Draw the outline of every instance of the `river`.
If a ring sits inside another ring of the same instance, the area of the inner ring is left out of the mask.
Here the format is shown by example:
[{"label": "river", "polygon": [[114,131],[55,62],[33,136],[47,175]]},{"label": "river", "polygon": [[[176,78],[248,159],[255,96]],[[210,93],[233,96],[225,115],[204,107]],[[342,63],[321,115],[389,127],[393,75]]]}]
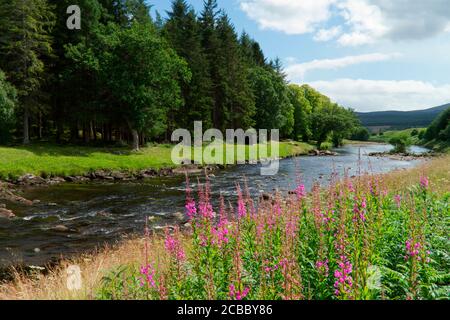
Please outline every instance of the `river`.
[{"label": "river", "polygon": [[[30,207],[13,204],[8,206],[16,213],[17,218],[0,220],[0,267],[14,264],[41,265],[66,255],[82,252],[92,249],[99,245],[117,240],[123,235],[135,233],[142,233],[146,216],[155,216],[155,227],[175,223],[172,213],[183,212],[185,198],[183,177],[170,177],[166,178],[154,178],[138,182],[67,184],[44,187],[26,188],[23,195],[30,200],[40,199],[40,203]],[[390,145],[374,144],[372,145],[349,145],[335,150],[340,155],[324,157],[300,157],[281,160],[279,173],[272,177],[261,177],[259,166],[251,165],[237,166],[216,172],[211,179],[213,197],[217,199],[220,192],[234,201],[235,184],[246,178],[249,188],[253,195],[274,190],[286,191],[295,189],[298,175],[309,189],[315,180],[326,186],[334,172],[341,175],[347,170],[350,176],[366,172],[378,173],[410,168],[418,164],[420,160],[404,161],[366,156],[372,152],[382,152],[392,149]],[[423,148],[415,147],[412,152],[425,152]],[[192,183],[197,180],[193,176]]]}]

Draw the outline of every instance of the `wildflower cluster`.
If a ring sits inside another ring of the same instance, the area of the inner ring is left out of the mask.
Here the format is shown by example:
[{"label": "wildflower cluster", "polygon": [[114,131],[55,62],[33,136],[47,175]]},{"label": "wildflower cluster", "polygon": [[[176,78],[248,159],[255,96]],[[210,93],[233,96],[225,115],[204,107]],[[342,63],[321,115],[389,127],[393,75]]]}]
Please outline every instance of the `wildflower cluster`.
[{"label": "wildflower cluster", "polygon": [[[424,298],[439,294],[439,286],[431,286],[427,272],[432,266],[430,238],[433,233],[445,234],[445,229],[432,229],[449,217],[448,203],[436,200],[435,196],[428,191],[429,179],[423,176],[418,180],[417,187],[408,194],[391,193],[383,183],[383,178],[367,176],[356,180],[335,181],[325,190],[316,184],[308,195],[304,185],[300,184],[295,190],[287,195],[276,193],[269,197],[260,197],[258,202],[250,196],[247,188],[241,189],[240,184],[236,185],[236,202],[227,206],[222,196],[217,211],[212,205],[209,181],[198,183],[198,196],[196,201],[188,184],[185,206],[190,228],[182,232],[177,228],[167,229],[162,240],[163,253],[148,258],[137,272],[137,283],[146,293],[145,298],[158,299],[349,299]],[[132,282],[125,280],[121,287],[132,287]],[[141,292],[128,288],[126,292]],[[373,270],[377,270],[375,279]]]}]

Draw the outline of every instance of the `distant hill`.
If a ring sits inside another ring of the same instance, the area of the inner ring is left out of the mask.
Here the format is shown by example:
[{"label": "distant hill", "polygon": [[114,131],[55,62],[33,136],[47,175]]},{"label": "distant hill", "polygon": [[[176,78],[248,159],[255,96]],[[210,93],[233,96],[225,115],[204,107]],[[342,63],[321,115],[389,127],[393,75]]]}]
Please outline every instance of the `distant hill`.
[{"label": "distant hill", "polygon": [[403,129],[417,127],[428,127],[435,118],[443,111],[450,107],[450,103],[445,105],[440,106],[424,110],[412,111],[388,111],[364,113],[356,113],[364,126],[369,128],[372,132],[383,131],[389,129]]}]

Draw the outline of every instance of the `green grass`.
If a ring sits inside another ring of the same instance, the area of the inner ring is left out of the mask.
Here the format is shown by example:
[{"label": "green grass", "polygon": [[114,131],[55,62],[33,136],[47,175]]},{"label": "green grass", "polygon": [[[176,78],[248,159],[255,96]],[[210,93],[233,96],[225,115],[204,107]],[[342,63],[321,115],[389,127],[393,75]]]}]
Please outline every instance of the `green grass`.
[{"label": "green grass", "polygon": [[383,133],[383,135],[370,136],[370,141],[374,142],[389,143],[390,140],[395,137],[401,135],[405,135],[411,138],[412,145],[416,145],[420,144],[420,141],[417,135],[415,136],[410,136],[413,131],[413,130],[417,130],[419,132],[423,130],[425,130],[425,128],[409,128],[411,129],[399,130],[387,131]]},{"label": "green grass", "polygon": [[[145,169],[157,169],[171,167],[176,167],[171,160],[172,145],[156,145],[143,148],[138,152],[133,152],[126,148],[107,148],[72,146],[59,146],[51,144],[34,144],[29,146],[13,147],[0,147],[0,178],[16,178],[27,173],[43,176],[57,176],[82,175],[96,170],[127,171],[135,171]],[[293,155],[298,155],[306,153],[313,148],[308,144],[293,142],[280,142],[280,157],[285,157]],[[248,146],[247,149],[247,158],[248,156]]]}]

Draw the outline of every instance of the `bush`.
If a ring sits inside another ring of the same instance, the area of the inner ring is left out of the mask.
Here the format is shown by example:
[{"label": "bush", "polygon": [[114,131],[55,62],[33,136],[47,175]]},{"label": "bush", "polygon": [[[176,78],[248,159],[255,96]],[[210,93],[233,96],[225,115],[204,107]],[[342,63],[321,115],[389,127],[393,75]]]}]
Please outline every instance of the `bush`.
[{"label": "bush", "polygon": [[388,142],[394,146],[394,148],[393,152],[396,153],[406,153],[407,149],[407,147],[411,145],[412,143],[410,137],[405,134],[400,134],[402,135],[397,135],[393,137]]},{"label": "bush", "polygon": [[364,141],[368,141],[370,138],[370,133],[368,129],[364,127],[360,127],[356,129],[355,129],[350,138],[351,140]]}]

